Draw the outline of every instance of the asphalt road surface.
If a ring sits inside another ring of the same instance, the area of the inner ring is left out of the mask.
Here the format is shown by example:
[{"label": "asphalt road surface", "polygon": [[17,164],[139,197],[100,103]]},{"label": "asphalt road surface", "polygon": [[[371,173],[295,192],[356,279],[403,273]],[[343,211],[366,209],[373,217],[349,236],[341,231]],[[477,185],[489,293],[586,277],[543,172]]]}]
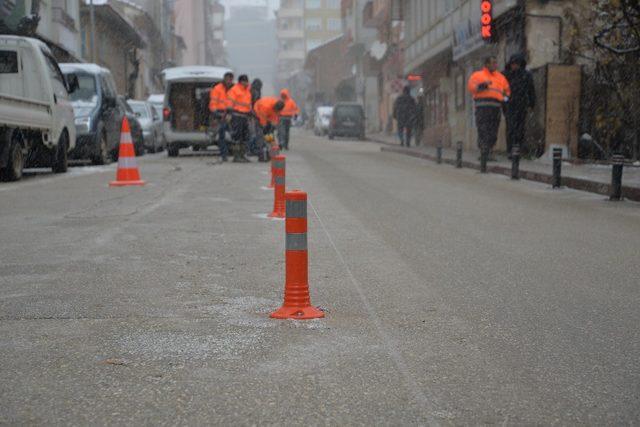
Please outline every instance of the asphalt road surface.
[{"label": "asphalt road surface", "polygon": [[296,133],[287,156],[287,186],[309,192],[310,287],[313,304],[326,309],[327,319],[302,322],[272,320],[267,315],[281,304],[284,278],[284,223],[263,218],[272,206],[272,193],[262,188],[268,180],[266,164],[217,164],[217,157],[193,154],[170,160],[164,153],[140,158],[141,172],[148,185],[142,188],[108,188],[116,167],[74,168],[66,175],[35,174],[18,183],[0,184],[0,424],[158,425],[163,424],[409,425],[450,424],[639,424],[640,413],[640,205],[631,202],[611,203],[599,196],[568,190],[553,191],[545,185],[488,175],[380,151],[375,143],[323,139]]}]

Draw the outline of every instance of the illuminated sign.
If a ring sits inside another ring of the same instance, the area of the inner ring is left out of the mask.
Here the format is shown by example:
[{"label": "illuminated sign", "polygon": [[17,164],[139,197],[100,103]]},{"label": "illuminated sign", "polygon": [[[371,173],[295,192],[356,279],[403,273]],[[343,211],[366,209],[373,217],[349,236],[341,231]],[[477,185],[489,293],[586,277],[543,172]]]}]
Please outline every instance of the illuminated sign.
[{"label": "illuminated sign", "polygon": [[492,38],[493,21],[492,12],[492,4],[491,0],[482,0],[480,5],[481,11],[481,34],[483,39],[487,40]]},{"label": "illuminated sign", "polygon": [[407,76],[407,80],[410,81],[420,81],[422,80],[422,76],[417,74],[410,74]]}]

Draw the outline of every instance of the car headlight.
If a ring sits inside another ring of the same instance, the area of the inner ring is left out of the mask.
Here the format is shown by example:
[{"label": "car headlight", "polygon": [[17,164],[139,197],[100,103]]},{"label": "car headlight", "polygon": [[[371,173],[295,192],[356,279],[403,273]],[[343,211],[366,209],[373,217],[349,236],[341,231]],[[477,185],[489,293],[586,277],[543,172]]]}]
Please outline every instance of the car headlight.
[{"label": "car headlight", "polygon": [[75,120],[76,129],[81,132],[89,132],[91,128],[91,119],[90,115],[85,117],[77,117]]}]

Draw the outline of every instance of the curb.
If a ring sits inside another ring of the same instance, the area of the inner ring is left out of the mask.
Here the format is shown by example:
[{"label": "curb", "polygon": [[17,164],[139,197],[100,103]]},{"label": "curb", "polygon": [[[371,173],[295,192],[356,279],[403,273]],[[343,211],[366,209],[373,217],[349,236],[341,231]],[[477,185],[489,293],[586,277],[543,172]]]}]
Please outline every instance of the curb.
[{"label": "curb", "polygon": [[[562,185],[569,188],[607,196],[611,195],[611,184],[593,181],[585,179],[572,177],[562,176]],[[382,152],[390,152],[432,161],[437,161],[436,156],[427,153],[423,153],[392,146],[384,146],[380,148]],[[529,171],[520,169],[520,177],[527,180],[549,184],[552,182],[552,175],[545,173]],[[622,186],[622,194],[623,198],[635,201],[640,202],[640,188],[626,186]],[[487,172],[511,176],[511,168],[497,165],[487,165]],[[480,164],[462,160],[463,167],[478,170],[480,169]],[[455,165],[455,159],[443,158],[441,163],[446,164]]]}]

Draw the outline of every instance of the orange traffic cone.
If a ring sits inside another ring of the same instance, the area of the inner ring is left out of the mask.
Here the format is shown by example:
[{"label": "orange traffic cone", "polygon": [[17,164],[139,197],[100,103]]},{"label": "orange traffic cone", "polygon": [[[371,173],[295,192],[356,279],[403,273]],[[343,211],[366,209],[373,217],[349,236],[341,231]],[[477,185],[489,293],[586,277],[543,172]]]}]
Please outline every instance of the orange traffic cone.
[{"label": "orange traffic cone", "polygon": [[286,274],[283,306],[274,312],[270,316],[277,319],[297,319],[302,320],[306,319],[323,318],[325,315],[323,311],[311,305],[308,284],[308,260],[307,237],[307,193],[300,191],[286,192]]},{"label": "orange traffic cone", "polygon": [[131,135],[129,123],[125,116],[122,123],[119,151],[117,174],[115,181],[110,182],[109,186],[140,186],[145,184],[145,181],[141,180],[135,156],[135,151]]},{"label": "orange traffic cone", "polygon": [[274,172],[274,181],[275,185],[274,192],[274,205],[273,212],[267,216],[273,218],[285,218],[286,213],[285,210],[285,167],[286,157],[282,155],[278,155],[273,158]]}]

